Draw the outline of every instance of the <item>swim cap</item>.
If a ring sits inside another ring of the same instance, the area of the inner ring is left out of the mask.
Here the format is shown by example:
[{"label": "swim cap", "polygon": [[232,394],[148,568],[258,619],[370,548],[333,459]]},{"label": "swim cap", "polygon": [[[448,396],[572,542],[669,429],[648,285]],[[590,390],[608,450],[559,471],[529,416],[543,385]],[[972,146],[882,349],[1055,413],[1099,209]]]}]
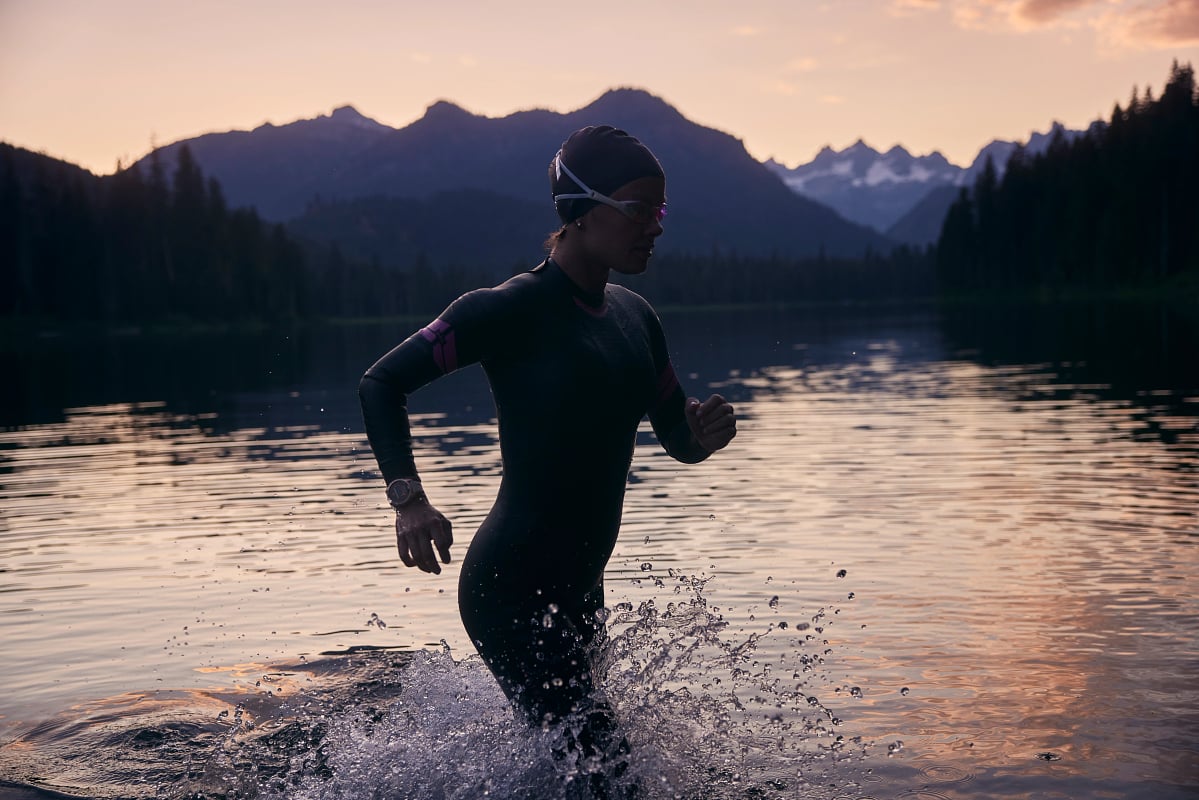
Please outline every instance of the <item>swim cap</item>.
[{"label": "swim cap", "polygon": [[[587,126],[571,134],[563,144],[548,168],[552,195],[573,194],[592,190],[607,196],[629,182],[646,177],[665,177],[662,167],[651,151],[637,139],[626,132],[608,125]],[[568,223],[580,217],[597,203],[593,199],[555,199],[555,208],[563,223]]]}]

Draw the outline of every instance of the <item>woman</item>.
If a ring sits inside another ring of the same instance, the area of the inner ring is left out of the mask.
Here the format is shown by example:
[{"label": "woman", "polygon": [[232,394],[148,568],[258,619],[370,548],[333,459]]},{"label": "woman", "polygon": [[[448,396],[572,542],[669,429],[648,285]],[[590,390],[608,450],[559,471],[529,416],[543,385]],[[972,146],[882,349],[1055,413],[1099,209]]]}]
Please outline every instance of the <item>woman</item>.
[{"label": "woman", "polygon": [[533,725],[555,722],[570,714],[605,717],[590,675],[590,650],[602,630],[603,572],[616,541],[637,426],[646,413],[666,451],[681,462],[696,463],[729,444],[736,431],[733,408],[717,394],[702,403],[684,396],[670,363],[659,320],[639,295],[608,282],[609,275],[645,272],[665,213],[665,178],[657,159],[635,138],[608,125],[583,128],[570,136],[549,165],[551,188],[562,227],[550,237],[551,254],[541,265],[494,288],[473,291],[457,299],[438,318],[382,358],[367,371],[359,387],[367,432],[396,514],[397,545],[403,564],[436,574],[450,560],[451,524],[426,498],[413,459],[405,404],[408,393],[455,369],[478,361],[486,372],[496,402],[503,470],[498,497],[465,555],[459,583],[459,605],[466,631],[509,698]]}]

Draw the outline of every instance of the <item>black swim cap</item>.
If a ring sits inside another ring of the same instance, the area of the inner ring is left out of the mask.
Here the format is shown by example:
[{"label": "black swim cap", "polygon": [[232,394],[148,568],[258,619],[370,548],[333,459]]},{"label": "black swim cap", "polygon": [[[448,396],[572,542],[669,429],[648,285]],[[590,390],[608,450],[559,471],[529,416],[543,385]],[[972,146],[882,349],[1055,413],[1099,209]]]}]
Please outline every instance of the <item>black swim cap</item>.
[{"label": "black swim cap", "polygon": [[[665,177],[662,167],[651,151],[637,139],[626,132],[608,125],[584,127],[569,136],[548,168],[552,195],[575,194],[591,189],[607,196],[629,182],[646,177]],[[596,204],[592,199],[555,199],[555,208],[563,223],[568,223],[580,217]],[[586,186],[580,186],[570,175],[577,177]]]}]

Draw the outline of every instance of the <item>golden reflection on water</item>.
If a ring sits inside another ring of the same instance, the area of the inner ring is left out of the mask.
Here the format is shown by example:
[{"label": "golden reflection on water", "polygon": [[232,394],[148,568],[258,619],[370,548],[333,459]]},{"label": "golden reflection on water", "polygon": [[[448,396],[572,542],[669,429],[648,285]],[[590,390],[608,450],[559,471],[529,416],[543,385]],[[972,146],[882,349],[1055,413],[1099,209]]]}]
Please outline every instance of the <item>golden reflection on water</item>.
[{"label": "golden reflection on water", "polygon": [[[760,653],[785,665],[805,647],[797,626],[824,608],[830,667],[845,683],[824,701],[844,719],[843,731],[880,743],[904,739],[907,762],[935,773],[1042,769],[1099,779],[1187,781],[1198,773],[1195,668],[1199,661],[1197,413],[1181,419],[1105,397],[1102,386],[1057,384],[1051,365],[993,368],[956,360],[904,366],[886,341],[844,365],[766,368],[722,383],[739,391],[740,433],[730,450],[695,468],[665,458],[644,428],[631,476],[624,526],[609,572],[609,599],[644,598],[660,591],[652,579],[670,570],[708,576],[707,599],[749,630],[788,621],[762,640]],[[455,612],[456,563],[434,579],[399,566],[373,463],[361,432],[286,425],[215,430],[215,420],[145,404],[72,409],[63,422],[0,433],[5,472],[0,490],[0,620],[5,638],[0,726],[40,718],[80,700],[142,689],[235,686],[254,677],[226,667],[371,647],[423,647],[445,639],[456,652],[470,653]],[[500,478],[493,424],[458,424],[432,413],[415,417],[418,457],[431,496],[454,522],[458,557],[487,510]],[[1150,424],[1171,429],[1170,442],[1141,435]]]},{"label": "golden reflection on water", "polygon": [[[924,743],[914,761],[955,758],[1021,772],[1046,753],[1045,769],[1132,781],[1155,779],[1184,785],[1199,772],[1199,756],[1193,747],[1199,692],[1192,680],[1198,654],[1196,425],[1175,423],[1181,434],[1171,447],[1125,435],[1144,426],[1130,404],[1089,397],[1097,387],[1065,387],[1076,396],[1050,402],[1029,401],[1039,392],[1063,393],[1035,371],[996,376],[974,364],[946,363],[922,373],[894,374],[888,363],[853,381],[841,373],[769,370],[754,382],[774,394],[751,403],[738,441],[737,473],[713,472],[712,504],[724,525],[701,538],[721,567],[760,578],[737,582],[742,592],[730,600],[761,611],[779,583],[765,584],[763,573],[800,580],[776,612],[781,616],[832,603],[840,612],[829,638],[847,683],[865,687],[861,699],[844,697],[838,707],[847,729],[870,738]],[[651,537],[654,506],[643,498],[634,517]],[[693,563],[696,555],[675,553],[672,562]],[[839,582],[828,580],[842,566],[848,573]],[[839,583],[845,592],[835,598],[829,585]]]}]

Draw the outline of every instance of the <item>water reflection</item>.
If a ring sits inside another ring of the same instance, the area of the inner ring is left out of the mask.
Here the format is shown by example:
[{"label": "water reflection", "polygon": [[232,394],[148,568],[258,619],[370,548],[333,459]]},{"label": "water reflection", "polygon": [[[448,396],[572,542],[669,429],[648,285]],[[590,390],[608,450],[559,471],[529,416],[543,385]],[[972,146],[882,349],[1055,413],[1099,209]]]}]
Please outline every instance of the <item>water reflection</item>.
[{"label": "water reflection", "polygon": [[[931,792],[946,797],[1131,794],[1177,797],[1198,772],[1199,694],[1191,685],[1199,655],[1199,474],[1196,377],[1176,368],[1180,342],[1172,338],[1136,366],[1120,367],[1112,339],[1067,341],[1038,352],[1027,342],[924,314],[878,315],[734,313],[666,315],[677,367],[696,393],[712,386],[733,398],[744,421],[735,447],[699,467],[683,468],[663,456],[645,427],[633,468],[622,536],[610,568],[609,599],[669,607],[678,576],[704,575],[706,601],[729,619],[734,639],[770,629],[756,644],[757,669],[780,681],[821,659],[830,686],[811,693],[838,718],[837,733],[869,745],[878,784],[863,778],[854,796]],[[33,725],[78,702],[155,689],[261,694],[259,665],[366,648],[423,648],[445,638],[454,652],[467,653],[454,599],[455,563],[439,580],[406,572],[396,561],[353,393],[359,372],[403,333],[355,328],[341,336],[292,339],[285,356],[266,336],[227,363],[214,356],[121,386],[49,379],[50,367],[25,365],[20,413],[0,435],[0,621],[4,634],[0,731]],[[500,471],[491,403],[479,372],[472,369],[413,397],[419,459],[432,495],[455,521],[460,553],[493,498]],[[159,350],[139,345],[105,363],[139,364]],[[68,369],[97,355],[85,350],[58,362]],[[70,738],[56,727],[39,741]]]},{"label": "water reflection", "polygon": [[955,353],[992,367],[1045,364],[1047,379],[1043,385],[1030,387],[1028,401],[1051,401],[1063,397],[1093,397],[1125,401],[1143,409],[1132,435],[1158,438],[1169,444],[1195,430],[1196,405],[1199,401],[1199,372],[1195,367],[1195,353],[1199,351],[1199,313],[1189,304],[1110,302],[1027,305],[985,305],[945,310],[939,319],[949,348]]}]

